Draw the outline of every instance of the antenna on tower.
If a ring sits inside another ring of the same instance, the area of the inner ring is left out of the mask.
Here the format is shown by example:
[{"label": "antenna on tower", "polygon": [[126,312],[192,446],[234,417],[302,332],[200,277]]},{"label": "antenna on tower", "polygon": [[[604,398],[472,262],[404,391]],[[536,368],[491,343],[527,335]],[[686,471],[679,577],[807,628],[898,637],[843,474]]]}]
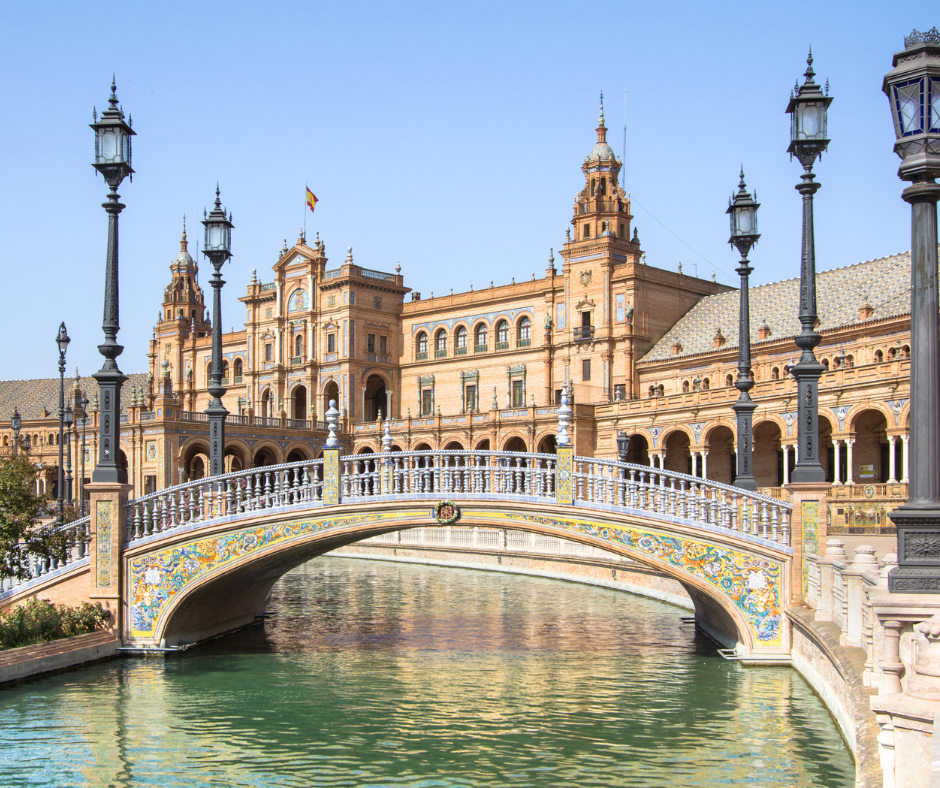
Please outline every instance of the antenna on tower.
[{"label": "antenna on tower", "polygon": [[624,189],[625,187],[625,172],[626,150],[627,118],[627,89],[625,86],[624,93],[624,118],[623,141],[623,154],[621,170],[621,184]]}]

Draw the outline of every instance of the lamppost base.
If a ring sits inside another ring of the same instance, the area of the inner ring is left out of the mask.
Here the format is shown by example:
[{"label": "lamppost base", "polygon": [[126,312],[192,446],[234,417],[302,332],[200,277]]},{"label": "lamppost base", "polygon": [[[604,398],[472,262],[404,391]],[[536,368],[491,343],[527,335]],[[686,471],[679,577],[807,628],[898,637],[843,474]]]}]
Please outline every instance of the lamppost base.
[{"label": "lamppost base", "polygon": [[919,508],[904,506],[890,513],[889,518],[897,525],[898,567],[890,572],[888,579],[889,591],[893,593],[915,592],[940,594],[940,508]]},{"label": "lamppost base", "polygon": [[796,465],[791,473],[791,483],[796,484],[826,484],[825,471],[820,464],[802,466]]}]

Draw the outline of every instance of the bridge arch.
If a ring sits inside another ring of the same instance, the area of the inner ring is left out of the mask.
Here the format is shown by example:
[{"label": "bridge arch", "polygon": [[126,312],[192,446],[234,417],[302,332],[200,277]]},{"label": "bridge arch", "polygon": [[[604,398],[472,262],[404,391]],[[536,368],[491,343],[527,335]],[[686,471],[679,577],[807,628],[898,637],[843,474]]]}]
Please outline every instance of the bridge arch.
[{"label": "bridge arch", "polygon": [[[221,526],[209,534],[180,534],[129,549],[126,559],[130,595],[129,640],[179,646],[250,622],[262,611],[271,587],[287,571],[332,549],[383,533],[434,524],[425,501],[402,501],[393,507],[368,505],[343,512],[336,508],[298,512],[267,513]],[[699,622],[718,640],[728,646],[739,644],[748,654],[787,646],[781,629],[787,572],[774,549],[741,545],[717,535],[664,526],[647,518],[598,511],[584,512],[554,505],[520,502],[460,501],[462,522],[487,527],[511,528],[601,547],[653,568],[681,583],[693,600]]]}]

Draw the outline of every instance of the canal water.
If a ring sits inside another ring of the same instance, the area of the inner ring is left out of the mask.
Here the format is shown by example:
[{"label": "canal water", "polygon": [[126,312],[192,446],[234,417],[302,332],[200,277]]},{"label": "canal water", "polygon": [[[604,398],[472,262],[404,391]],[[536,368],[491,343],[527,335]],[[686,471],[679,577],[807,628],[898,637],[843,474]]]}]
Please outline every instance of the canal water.
[{"label": "canal water", "polygon": [[823,704],[796,672],[786,668],[745,668],[720,658],[713,644],[679,619],[683,612],[666,604],[614,591],[552,580],[468,570],[324,557],[288,573],[275,587],[267,622],[171,658],[113,660],[0,690],[0,786],[183,786],[448,786],[604,786],[853,786],[854,764]]}]

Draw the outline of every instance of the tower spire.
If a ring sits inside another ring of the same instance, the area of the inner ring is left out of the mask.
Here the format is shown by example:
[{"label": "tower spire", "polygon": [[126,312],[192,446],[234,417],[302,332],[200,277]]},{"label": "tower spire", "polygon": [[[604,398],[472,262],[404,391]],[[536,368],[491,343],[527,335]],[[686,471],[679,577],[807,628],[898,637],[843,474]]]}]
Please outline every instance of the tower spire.
[{"label": "tower spire", "polygon": [[181,241],[181,252],[188,252],[188,246],[186,228],[186,218],[184,213],[183,218],[183,223]]},{"label": "tower spire", "polygon": [[603,93],[601,90],[600,97],[600,102],[599,125],[597,129],[598,139],[598,143],[606,143],[606,133],[607,129],[605,123],[603,101]]}]

